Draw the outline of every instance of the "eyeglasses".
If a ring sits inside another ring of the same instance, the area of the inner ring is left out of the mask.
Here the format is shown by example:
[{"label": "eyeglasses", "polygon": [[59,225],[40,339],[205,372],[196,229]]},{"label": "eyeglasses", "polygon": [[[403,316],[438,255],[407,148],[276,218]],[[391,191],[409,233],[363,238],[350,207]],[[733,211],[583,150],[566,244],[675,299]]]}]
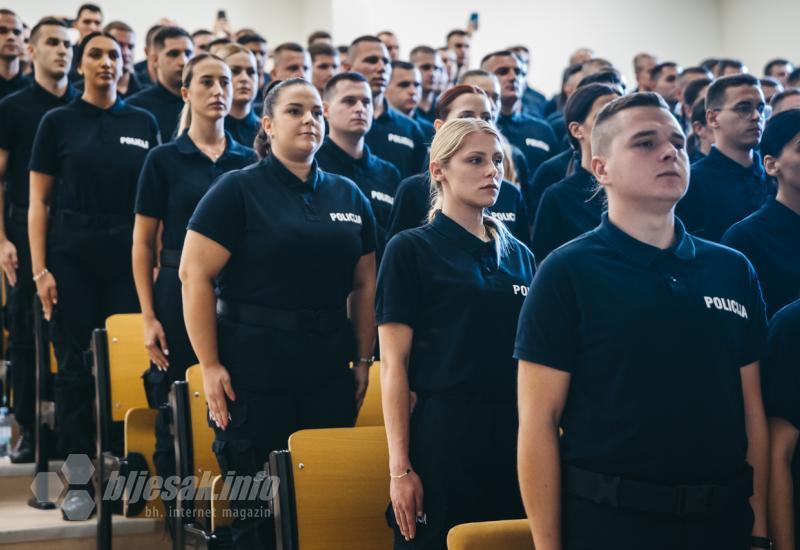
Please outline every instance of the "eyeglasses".
[{"label": "eyeglasses", "polygon": [[726,110],[734,113],[741,119],[747,119],[751,118],[754,112],[758,112],[759,118],[768,118],[771,113],[771,107],[763,103],[759,103],[755,105],[748,103],[742,103],[730,108],[717,108],[712,110],[719,112]]}]

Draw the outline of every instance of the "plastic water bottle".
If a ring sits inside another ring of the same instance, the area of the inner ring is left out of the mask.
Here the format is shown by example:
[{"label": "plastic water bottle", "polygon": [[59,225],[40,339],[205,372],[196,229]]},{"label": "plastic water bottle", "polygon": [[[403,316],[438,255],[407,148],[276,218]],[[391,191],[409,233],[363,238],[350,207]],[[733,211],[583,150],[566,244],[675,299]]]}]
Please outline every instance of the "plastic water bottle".
[{"label": "plastic water bottle", "polygon": [[0,458],[8,457],[12,431],[11,424],[7,407],[0,407]]}]

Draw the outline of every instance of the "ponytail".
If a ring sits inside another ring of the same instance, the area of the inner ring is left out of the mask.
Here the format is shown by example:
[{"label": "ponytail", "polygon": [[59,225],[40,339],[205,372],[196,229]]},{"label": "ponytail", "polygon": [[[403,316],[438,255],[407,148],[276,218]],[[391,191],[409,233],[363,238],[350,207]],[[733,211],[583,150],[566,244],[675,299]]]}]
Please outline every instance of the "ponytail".
[{"label": "ponytail", "polygon": [[176,135],[180,136],[187,130],[188,130],[191,124],[191,106],[189,102],[185,101],[180,114],[179,123]]}]

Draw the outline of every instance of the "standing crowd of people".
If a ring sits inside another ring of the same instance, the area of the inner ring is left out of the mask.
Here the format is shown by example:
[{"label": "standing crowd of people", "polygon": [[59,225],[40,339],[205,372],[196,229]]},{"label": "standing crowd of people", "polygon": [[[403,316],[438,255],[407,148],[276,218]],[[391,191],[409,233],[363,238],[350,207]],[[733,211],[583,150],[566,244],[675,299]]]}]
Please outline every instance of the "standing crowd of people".
[{"label": "standing crowd of people", "polygon": [[[7,317],[15,417],[22,431],[11,462],[33,462],[35,426],[33,304],[38,295],[59,365],[54,389],[58,454],[95,454],[91,332],[115,313],[141,312],[151,367],[142,376],[149,405],[157,410],[155,467],[159,476],[176,474],[168,405],[169,386],[196,363],[202,370],[216,457],[223,472],[254,476],[297,429],[353,426],[378,358],[389,457],[387,522],[397,549],[445,549],[448,530],[459,523],[528,517],[536,549],[800,549],[800,478],[796,456],[800,417],[800,71],[788,59],[772,59],[758,79],[739,60],[710,58],[688,68],[643,52],[634,58],[635,90],[611,62],[582,47],[569,58],[558,93],[550,99],[529,85],[532,55],[522,44],[496,50],[471,63],[472,26],[447,33],[444,44],[416,45],[403,60],[398,36],[386,30],[337,47],[326,30],[273,47],[253,28],[233,30],[221,12],[214,29],[188,30],[165,18],[144,34],[146,60],[133,63],[138,33],[123,21],[105,22],[101,7],[84,3],[73,20],[49,15],[28,25],[10,9],[0,9],[0,257],[8,292]],[[237,517],[231,528],[236,549],[273,548],[276,528],[265,513]],[[61,505],[66,517],[79,502],[68,497]],[[267,502],[233,502],[264,509]]]}]

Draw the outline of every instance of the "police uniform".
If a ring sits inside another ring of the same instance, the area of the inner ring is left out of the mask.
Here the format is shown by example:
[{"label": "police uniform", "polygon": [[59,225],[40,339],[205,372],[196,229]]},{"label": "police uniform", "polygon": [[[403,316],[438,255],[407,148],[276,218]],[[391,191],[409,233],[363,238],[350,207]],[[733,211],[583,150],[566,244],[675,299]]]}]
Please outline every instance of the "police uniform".
[{"label": "police uniform", "polygon": [[31,81],[31,79],[20,72],[18,72],[15,76],[10,79],[6,79],[0,76],[0,99],[1,99],[27,86]]},{"label": "police uniform", "polygon": [[425,139],[425,143],[428,144],[432,142],[435,133],[435,129],[432,122],[425,117],[421,115],[418,108],[416,108],[413,113],[411,118],[417,123],[423,133]]},{"label": "police uniform", "polygon": [[373,120],[372,127],[365,137],[365,141],[375,155],[393,164],[399,171],[403,178],[416,174],[423,170],[423,165],[427,152],[427,143],[424,135],[416,122],[390,106],[384,98],[383,103],[384,110],[382,114]]},{"label": "police uniform", "polygon": [[754,152],[752,167],[744,167],[712,146],[709,154],[691,167],[691,181],[687,194],[677,205],[676,214],[685,222],[687,230],[698,236],[718,243],[727,229],[760,208],[769,196],[775,194],[774,185],[768,180],[758,154]]},{"label": "police uniform", "polygon": [[[386,236],[387,242],[394,236],[404,230],[418,227],[427,223],[427,217],[430,206],[430,174],[426,172],[405,179],[399,185],[390,215]],[[527,245],[530,239],[529,234],[528,212],[520,192],[515,185],[503,179],[495,205],[487,209],[491,216],[503,222],[517,239]]]},{"label": "police uniform", "polygon": [[418,106],[415,110],[415,120],[424,119],[431,123],[435,122],[436,116],[436,108],[437,104],[438,96],[435,96],[431,104],[430,109],[426,111]]},{"label": "police uniform", "polygon": [[238,119],[229,114],[225,119],[225,128],[226,132],[230,133],[234,140],[240,144],[249,147],[253,147],[256,136],[261,126],[261,122],[252,109],[243,119]]},{"label": "police uniform", "polygon": [[33,80],[29,86],[3,99],[0,103],[0,148],[9,153],[5,178],[5,221],[6,235],[16,248],[18,263],[16,284],[8,288],[6,314],[9,333],[9,358],[13,370],[12,374],[15,419],[25,432],[31,435],[35,427],[35,361],[32,308],[35,285],[32,279],[30,249],[28,235],[29,164],[34,140],[41,119],[49,110],[66,105],[74,99],[76,92],[69,86],[61,97],[54,96]]},{"label": "police uniform", "polygon": [[535,173],[539,166],[548,159],[558,153],[560,149],[554,133],[548,124],[541,119],[519,113],[508,115],[501,114],[497,122],[497,126],[509,142],[519,148],[525,156],[530,171]]},{"label": "police uniform", "polygon": [[144,59],[134,64],[134,71],[136,75],[138,80],[144,88],[150,87],[154,84],[150,78],[148,70],[147,59]]},{"label": "police uniform", "polygon": [[[354,334],[345,310],[357,263],[365,255],[375,252],[375,220],[368,200],[351,180],[319,170],[314,162],[306,182],[297,178],[272,154],[259,163],[223,176],[202,199],[189,223],[189,229],[214,240],[230,252],[231,257],[217,279],[218,347],[220,362],[228,369],[237,400],[228,402],[230,421],[225,430],[216,429],[214,449],[222,470],[254,476],[268,458],[269,451],[286,448],[289,435],[300,429],[353,426],[356,414],[354,378],[348,364],[356,358]],[[233,521],[234,541],[238,549],[273,545],[273,524],[260,518]]]},{"label": "police uniform", "polygon": [[94,386],[88,352],[92,330],[103,326],[107,317],[113,314],[138,311],[138,303],[131,271],[132,217],[138,175],[148,151],[158,144],[158,129],[153,116],[118,99],[110,108],[102,109],[78,98],[67,106],[55,109],[45,115],[37,132],[32,152],[30,170],[55,177],[48,227],[46,265],[56,280],[58,296],[50,324],[51,334],[58,362],[55,392],[57,428],[64,452],[95,455],[95,439],[92,427]]},{"label": "police uniform", "polygon": [[326,171],[346,177],[352,180],[370,201],[376,221],[376,241],[377,257],[380,258],[386,242],[386,230],[394,200],[400,180],[400,175],[397,169],[391,164],[371,153],[368,146],[364,145],[362,157],[358,159],[352,157],[327,137],[317,153],[316,158],[320,168]]},{"label": "police uniform", "polygon": [[664,251],[637,240],[616,227],[604,213],[601,226],[556,250],[540,266],[520,315],[515,357],[571,374],[570,386],[561,418],[562,524],[564,549],[605,548],[665,550],[705,548],[749,549],[753,515],[747,500],[752,493],[752,471],[746,462],[747,442],[740,368],[760,359],[766,330],[765,310],[756,274],[744,255],[688,234],[679,219],[675,218],[675,244]]},{"label": "police uniform", "polygon": [[580,166],[573,175],[546,189],[542,197],[536,216],[532,235],[531,250],[541,263],[554,249],[596,227],[600,224],[602,213],[605,209],[605,193],[596,189],[596,181],[592,175]]},{"label": "police uniform", "polygon": [[528,204],[531,217],[534,218],[543,194],[548,187],[562,180],[570,175],[580,167],[580,154],[571,148],[559,153],[546,161],[535,171],[530,188],[530,196],[526,198],[526,204]]},{"label": "police uniform", "polygon": [[430,224],[403,232],[389,242],[379,271],[376,307],[378,324],[401,323],[414,329],[408,367],[409,389],[418,395],[409,424],[409,457],[412,468],[422,479],[426,524],[417,526],[416,537],[407,543],[400,533],[390,504],[386,517],[395,532],[394,548],[444,548],[448,530],[459,523],[524,517],[516,474],[516,439],[518,423],[516,405],[516,366],[512,357],[513,339],[519,311],[534,273],[534,257],[517,239],[511,239],[510,250],[498,257],[495,242],[483,242],[440,211]]},{"label": "police uniform", "polygon": [[778,310],[789,303],[800,298],[800,255],[797,250],[800,243],[800,215],[774,198],[770,198],[760,209],[731,227],[723,236],[722,243],[743,252],[752,263],[759,277],[767,307],[767,312],[770,317]]},{"label": "police uniform", "polygon": [[126,99],[129,104],[146,110],[152,114],[157,120],[160,134],[164,143],[171,141],[175,136],[180,116],[184,103],[181,97],[174,94],[161,84],[157,83]]},{"label": "police uniform", "polygon": [[544,108],[547,103],[547,98],[540,92],[532,88],[526,84],[521,100],[522,112],[529,115],[537,117],[542,117]]},{"label": "police uniform", "polygon": [[[800,301],[796,301],[779,310],[771,320],[762,372],[765,406],[768,417],[781,418],[790,423],[796,430],[800,429],[800,366],[800,351]],[[791,463],[795,541],[794,550],[800,550],[800,538],[798,528],[800,524],[800,455],[795,448]]]},{"label": "police uniform", "polygon": [[157,443],[154,458],[157,473],[165,478],[175,474],[174,443],[170,435],[168,419],[165,411],[171,382],[184,379],[186,367],[198,363],[184,325],[181,286],[178,271],[187,225],[197,204],[219,176],[232,170],[240,169],[257,160],[254,151],[237,143],[230,134],[226,134],[226,149],[215,162],[198,149],[186,131],[174,141],[155,148],[147,156],[139,178],[135,207],[135,213],[160,220],[163,224],[160,269],[153,289],[155,314],[165,331],[169,353],[169,369],[164,373],[153,365],[144,376],[146,393],[151,407],[160,409],[156,424]]}]

